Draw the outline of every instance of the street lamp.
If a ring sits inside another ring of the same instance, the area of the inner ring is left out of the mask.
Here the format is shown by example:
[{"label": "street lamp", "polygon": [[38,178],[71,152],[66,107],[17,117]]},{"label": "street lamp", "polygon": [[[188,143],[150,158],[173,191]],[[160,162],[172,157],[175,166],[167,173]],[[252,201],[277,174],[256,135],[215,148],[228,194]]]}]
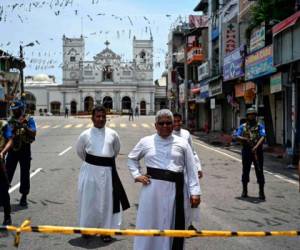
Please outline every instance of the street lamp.
[{"label": "street lamp", "polygon": [[[20,70],[21,87],[21,100],[24,100],[24,83],[23,70],[25,66],[24,64],[24,67],[21,67]],[[20,45],[20,58],[21,60],[25,59],[23,57],[23,48],[26,47],[33,47],[34,45],[34,43],[32,42],[30,43],[29,43],[25,45],[24,46]]]}]

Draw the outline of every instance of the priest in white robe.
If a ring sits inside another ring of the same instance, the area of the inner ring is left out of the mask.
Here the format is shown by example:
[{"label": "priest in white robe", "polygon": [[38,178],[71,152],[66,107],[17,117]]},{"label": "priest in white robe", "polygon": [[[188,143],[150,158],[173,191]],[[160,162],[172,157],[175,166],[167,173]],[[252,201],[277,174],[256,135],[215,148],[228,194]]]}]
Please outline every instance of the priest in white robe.
[{"label": "priest in white robe", "polygon": [[[157,229],[161,230],[168,229],[186,229],[185,220],[184,202],[189,201],[191,207],[197,207],[200,203],[200,197],[201,191],[193,154],[192,150],[187,141],[184,139],[172,134],[173,126],[173,116],[171,111],[165,109],[158,112],[155,119],[156,134],[142,138],[128,155],[128,167],[135,181],[143,184],[140,195],[136,224],[136,229]],[[134,242],[134,250],[151,250],[155,249],[166,250],[183,250],[183,238],[154,237],[135,237]],[[147,173],[143,175],[139,161],[143,158],[147,169]],[[184,179],[187,180],[188,185],[184,185]],[[190,194],[189,199],[185,196]]]},{"label": "priest in white robe", "polygon": [[[119,229],[121,224],[121,211],[129,208],[129,203],[117,173],[115,164],[115,160],[120,150],[120,141],[117,132],[105,126],[106,120],[106,111],[104,107],[97,106],[93,109],[92,116],[93,126],[81,133],[78,139],[76,149],[78,155],[83,162],[80,171],[78,183],[79,207],[79,223],[80,227],[107,228],[114,228]],[[107,236],[102,236],[103,241],[107,242],[111,241],[111,237]],[[121,203],[122,209],[120,207]]]}]

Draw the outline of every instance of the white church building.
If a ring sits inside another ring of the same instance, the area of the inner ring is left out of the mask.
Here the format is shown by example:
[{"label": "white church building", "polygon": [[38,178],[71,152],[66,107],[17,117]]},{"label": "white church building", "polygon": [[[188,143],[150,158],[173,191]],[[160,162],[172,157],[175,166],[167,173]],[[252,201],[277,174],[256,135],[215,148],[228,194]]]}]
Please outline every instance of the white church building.
[{"label": "white church building", "polygon": [[[77,38],[68,38],[63,35],[63,65],[62,69],[63,73],[62,84],[55,83],[55,77],[42,74],[34,76],[27,76],[25,79],[25,89],[27,105],[32,107],[37,114],[40,110],[50,112],[55,115],[64,113],[66,107],[68,108],[71,114],[87,114],[97,104],[102,104],[113,113],[127,113],[129,109],[138,107],[141,115],[148,115],[165,106],[165,87],[161,87],[155,86],[153,79],[153,40],[137,40],[134,36],[133,41],[133,58],[131,62],[123,62],[120,56],[113,52],[109,47],[109,41],[105,43],[106,48],[101,52],[95,55],[92,60],[85,60],[85,42],[83,37]],[[159,101],[155,104],[155,98]]]}]

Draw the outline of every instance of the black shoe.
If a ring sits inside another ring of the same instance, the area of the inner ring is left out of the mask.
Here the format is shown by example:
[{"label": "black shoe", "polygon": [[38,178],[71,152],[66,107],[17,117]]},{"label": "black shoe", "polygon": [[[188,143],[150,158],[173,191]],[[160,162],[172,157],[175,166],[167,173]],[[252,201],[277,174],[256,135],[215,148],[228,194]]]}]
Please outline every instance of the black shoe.
[{"label": "black shoe", "polygon": [[12,222],[10,214],[9,216],[5,216],[4,218],[3,225],[12,225]]},{"label": "black shoe", "polygon": [[112,241],[114,239],[110,236],[101,236],[101,238],[104,243],[108,243]]},{"label": "black shoe", "polygon": [[242,198],[248,198],[248,194],[247,190],[243,190],[242,194],[241,195]]},{"label": "black shoe", "polygon": [[259,191],[259,199],[265,201],[266,199],[264,192],[265,191]]},{"label": "black shoe", "polygon": [[22,195],[22,197],[21,197],[19,205],[23,207],[27,207],[28,206],[27,199],[27,195]]},{"label": "black shoe", "polygon": [[259,186],[259,199],[265,201],[266,199],[264,191],[264,186],[265,185],[261,184]]}]

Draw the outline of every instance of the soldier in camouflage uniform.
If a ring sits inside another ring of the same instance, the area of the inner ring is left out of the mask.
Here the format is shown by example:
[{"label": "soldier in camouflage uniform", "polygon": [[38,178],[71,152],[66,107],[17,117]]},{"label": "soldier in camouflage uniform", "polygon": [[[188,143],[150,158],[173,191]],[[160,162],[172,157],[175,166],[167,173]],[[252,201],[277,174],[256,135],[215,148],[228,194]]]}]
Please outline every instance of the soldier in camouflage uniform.
[{"label": "soldier in camouflage uniform", "polygon": [[247,110],[247,122],[240,126],[237,132],[237,139],[241,141],[243,145],[242,152],[242,163],[243,167],[242,176],[243,191],[241,196],[244,198],[248,198],[248,192],[247,185],[248,185],[251,166],[252,162],[254,164],[257,181],[259,185],[259,199],[265,200],[264,186],[265,182],[264,174],[263,169],[263,145],[264,139],[266,135],[264,126],[256,121],[257,113],[254,107]]},{"label": "soldier in camouflage uniform", "polygon": [[3,225],[11,225],[12,223],[10,214],[11,212],[10,200],[9,191],[9,183],[6,171],[5,162],[5,156],[8,150],[12,147],[13,141],[12,137],[13,137],[12,129],[9,127],[5,121],[0,120],[0,206],[3,206],[4,210],[4,218]]},{"label": "soldier in camouflage uniform", "polygon": [[13,144],[13,148],[8,152],[6,165],[9,182],[11,182],[13,178],[18,162],[20,163],[20,172],[21,176],[20,181],[20,192],[22,196],[20,200],[20,206],[27,206],[27,195],[29,194],[30,186],[30,175],[31,153],[31,143],[35,140],[36,132],[36,126],[33,118],[25,114],[25,106],[23,102],[18,100],[12,102],[10,109],[12,110],[13,114],[7,123],[12,127],[14,135]]}]

